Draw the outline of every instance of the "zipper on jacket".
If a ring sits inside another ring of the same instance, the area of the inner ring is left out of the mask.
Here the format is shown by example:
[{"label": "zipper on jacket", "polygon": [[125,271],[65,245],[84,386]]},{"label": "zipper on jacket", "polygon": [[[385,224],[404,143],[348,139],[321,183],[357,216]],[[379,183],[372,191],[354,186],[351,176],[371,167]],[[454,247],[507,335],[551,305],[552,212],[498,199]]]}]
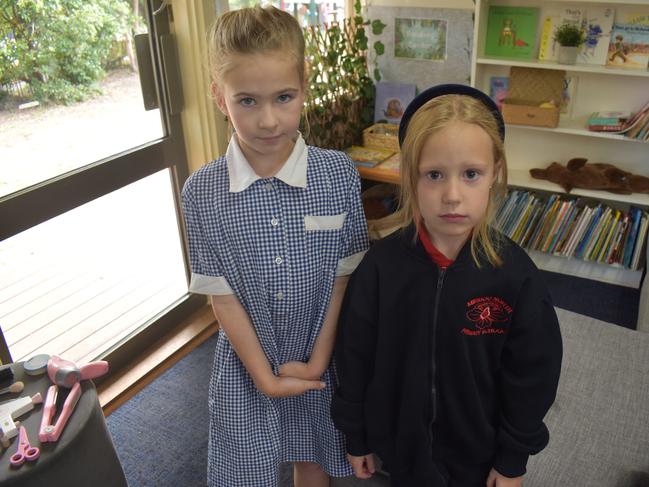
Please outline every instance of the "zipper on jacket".
[{"label": "zipper on jacket", "polygon": [[439,275],[438,275],[433,314],[432,341],[432,352],[431,356],[432,368],[432,387],[431,391],[432,401],[432,412],[429,430],[432,438],[432,426],[436,419],[436,409],[437,411],[436,402],[436,343],[437,327],[439,303],[443,282],[447,268],[445,267],[440,269]]}]

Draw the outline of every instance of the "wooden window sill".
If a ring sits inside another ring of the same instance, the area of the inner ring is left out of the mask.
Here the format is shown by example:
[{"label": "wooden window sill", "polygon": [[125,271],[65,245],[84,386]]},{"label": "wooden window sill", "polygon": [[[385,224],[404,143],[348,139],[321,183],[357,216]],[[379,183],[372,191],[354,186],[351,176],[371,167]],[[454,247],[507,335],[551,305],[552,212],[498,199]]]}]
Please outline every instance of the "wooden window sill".
[{"label": "wooden window sill", "polygon": [[178,325],[172,332],[153,344],[140,356],[135,359],[121,372],[97,385],[98,398],[105,416],[111,414],[114,410],[127,401],[155,379],[218,331],[218,324],[210,306],[206,304]]}]

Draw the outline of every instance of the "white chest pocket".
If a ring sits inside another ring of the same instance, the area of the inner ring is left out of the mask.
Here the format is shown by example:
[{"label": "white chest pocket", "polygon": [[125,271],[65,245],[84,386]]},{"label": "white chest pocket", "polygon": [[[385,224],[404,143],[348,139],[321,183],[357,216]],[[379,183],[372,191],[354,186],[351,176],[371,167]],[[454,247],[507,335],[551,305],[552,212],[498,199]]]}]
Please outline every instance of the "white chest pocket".
[{"label": "white chest pocket", "polygon": [[338,230],[342,228],[346,217],[346,212],[336,215],[308,215],[304,217],[304,225],[306,231],[323,230]]}]

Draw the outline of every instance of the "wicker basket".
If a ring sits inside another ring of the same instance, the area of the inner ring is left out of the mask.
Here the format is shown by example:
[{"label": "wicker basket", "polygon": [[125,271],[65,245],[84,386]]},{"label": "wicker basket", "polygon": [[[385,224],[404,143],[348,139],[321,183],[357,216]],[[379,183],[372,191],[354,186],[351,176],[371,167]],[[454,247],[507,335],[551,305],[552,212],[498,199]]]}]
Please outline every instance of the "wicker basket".
[{"label": "wicker basket", "polygon": [[[565,74],[564,70],[551,70],[517,67],[511,67],[508,96],[503,102],[502,114],[506,123],[547,127],[553,128],[558,126]],[[550,107],[540,107],[541,103],[553,101],[556,106]]]},{"label": "wicker basket", "polygon": [[395,151],[399,151],[398,132],[399,126],[395,124],[383,123],[377,123],[363,130],[363,145],[367,147],[372,147],[389,149]]}]

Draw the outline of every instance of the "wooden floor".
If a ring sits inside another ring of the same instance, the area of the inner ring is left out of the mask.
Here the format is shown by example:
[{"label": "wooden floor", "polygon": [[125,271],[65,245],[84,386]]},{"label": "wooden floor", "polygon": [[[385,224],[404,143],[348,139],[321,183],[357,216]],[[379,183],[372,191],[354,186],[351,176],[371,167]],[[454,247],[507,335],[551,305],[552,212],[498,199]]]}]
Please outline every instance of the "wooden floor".
[{"label": "wooden floor", "polygon": [[187,282],[172,198],[165,194],[165,173],[123,189],[118,197],[112,194],[6,240],[0,243],[0,326],[14,361],[20,361],[40,353],[64,355],[69,360],[84,362],[93,360],[186,294]]}]

